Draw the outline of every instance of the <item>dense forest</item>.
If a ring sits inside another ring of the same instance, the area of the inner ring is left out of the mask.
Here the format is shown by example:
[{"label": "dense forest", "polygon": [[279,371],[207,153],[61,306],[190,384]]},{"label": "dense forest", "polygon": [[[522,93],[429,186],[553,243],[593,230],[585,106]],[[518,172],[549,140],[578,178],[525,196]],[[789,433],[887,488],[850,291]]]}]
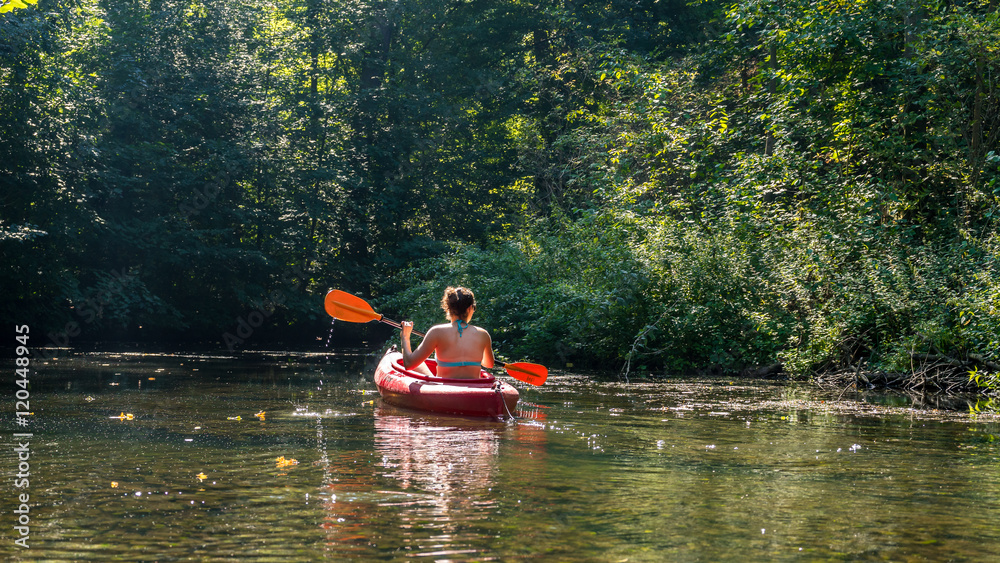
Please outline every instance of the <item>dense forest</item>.
[{"label": "dense forest", "polygon": [[502,356],[640,374],[703,372],[819,376],[838,373],[941,389],[970,382],[995,390],[1000,372],[1000,153],[1000,23],[995,0],[630,1],[248,0],[39,0],[35,6],[8,2],[0,19],[0,277],[4,320],[31,325],[35,346],[104,341],[211,343],[232,349],[315,343],[330,327],[321,298],[332,287],[362,295],[388,316],[413,318],[420,327],[441,320],[437,303],[445,285],[469,285],[480,302],[476,321],[490,329]]}]

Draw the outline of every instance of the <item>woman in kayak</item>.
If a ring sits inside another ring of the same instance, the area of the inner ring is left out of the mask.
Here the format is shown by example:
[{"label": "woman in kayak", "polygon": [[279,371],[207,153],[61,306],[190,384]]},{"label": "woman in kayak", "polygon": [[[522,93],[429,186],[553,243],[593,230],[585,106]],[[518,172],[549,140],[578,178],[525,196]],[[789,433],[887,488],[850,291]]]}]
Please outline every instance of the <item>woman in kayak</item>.
[{"label": "woman in kayak", "polygon": [[479,378],[481,367],[494,368],[494,359],[491,338],[486,330],[469,324],[475,311],[475,298],[472,291],[463,287],[449,287],[445,290],[441,304],[449,323],[434,326],[427,333],[423,340],[415,350],[411,350],[410,338],[413,327],[412,321],[402,321],[401,343],[404,367],[428,373],[427,369],[423,362],[434,352],[437,359],[439,377],[454,378]]}]

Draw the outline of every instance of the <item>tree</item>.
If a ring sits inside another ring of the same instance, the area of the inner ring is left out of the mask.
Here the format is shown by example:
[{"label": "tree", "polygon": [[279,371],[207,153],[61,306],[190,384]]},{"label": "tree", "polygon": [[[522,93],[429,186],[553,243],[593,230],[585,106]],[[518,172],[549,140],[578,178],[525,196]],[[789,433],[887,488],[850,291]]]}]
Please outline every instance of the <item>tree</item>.
[{"label": "tree", "polygon": [[0,14],[5,14],[16,9],[26,9],[30,3],[32,5],[36,5],[38,0],[5,0],[0,6]]}]

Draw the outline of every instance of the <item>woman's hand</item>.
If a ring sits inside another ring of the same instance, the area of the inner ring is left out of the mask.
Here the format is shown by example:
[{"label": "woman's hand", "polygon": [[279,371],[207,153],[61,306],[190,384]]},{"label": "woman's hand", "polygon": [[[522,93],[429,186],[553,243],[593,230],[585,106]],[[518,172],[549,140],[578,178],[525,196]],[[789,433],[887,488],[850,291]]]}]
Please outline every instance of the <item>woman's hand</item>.
[{"label": "woman's hand", "polygon": [[410,338],[413,330],[413,321],[404,321],[400,323],[401,329],[401,350],[403,358],[403,365],[408,369],[414,368],[423,362],[430,354],[433,349],[432,335],[435,329],[432,329],[425,337],[415,352],[411,350]]}]

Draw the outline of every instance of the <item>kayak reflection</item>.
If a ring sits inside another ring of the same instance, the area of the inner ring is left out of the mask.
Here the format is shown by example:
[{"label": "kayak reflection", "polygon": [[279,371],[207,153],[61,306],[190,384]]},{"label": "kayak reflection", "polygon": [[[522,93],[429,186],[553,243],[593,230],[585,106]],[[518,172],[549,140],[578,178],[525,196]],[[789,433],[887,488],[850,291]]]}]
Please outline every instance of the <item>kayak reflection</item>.
[{"label": "kayak reflection", "polygon": [[475,527],[489,521],[498,511],[497,498],[491,492],[496,485],[501,438],[512,430],[507,424],[486,420],[418,413],[384,405],[376,409],[374,448],[381,458],[375,465],[383,471],[383,477],[396,481],[401,489],[412,496],[388,500],[380,506],[393,506],[400,521],[401,543],[416,556],[447,557],[481,555],[482,544],[476,540]]},{"label": "kayak reflection", "polygon": [[[513,487],[525,486],[547,472],[545,413],[542,408],[527,411],[519,408],[517,424],[482,418],[469,418],[410,410],[379,402],[371,419],[374,429],[369,455],[331,450],[329,459],[324,453],[325,530],[328,556],[352,558],[365,550],[388,544],[412,557],[432,557],[436,559],[495,559],[497,555],[482,539],[506,533],[500,516],[508,511],[533,510],[538,506],[530,501],[523,504],[506,493]],[[325,429],[317,423],[317,442],[325,444]],[[376,535],[372,523],[381,523]],[[356,463],[367,457],[371,463]]]},{"label": "kayak reflection", "polygon": [[[500,438],[511,430],[507,424],[490,420],[418,413],[385,405],[376,408],[375,427],[375,449],[381,456],[380,466],[385,470],[385,476],[396,479],[404,490],[414,489],[423,492],[434,493],[440,497],[440,508],[446,512],[448,503],[468,501],[469,495],[489,490],[494,484]],[[461,491],[461,499],[450,498]]]}]

